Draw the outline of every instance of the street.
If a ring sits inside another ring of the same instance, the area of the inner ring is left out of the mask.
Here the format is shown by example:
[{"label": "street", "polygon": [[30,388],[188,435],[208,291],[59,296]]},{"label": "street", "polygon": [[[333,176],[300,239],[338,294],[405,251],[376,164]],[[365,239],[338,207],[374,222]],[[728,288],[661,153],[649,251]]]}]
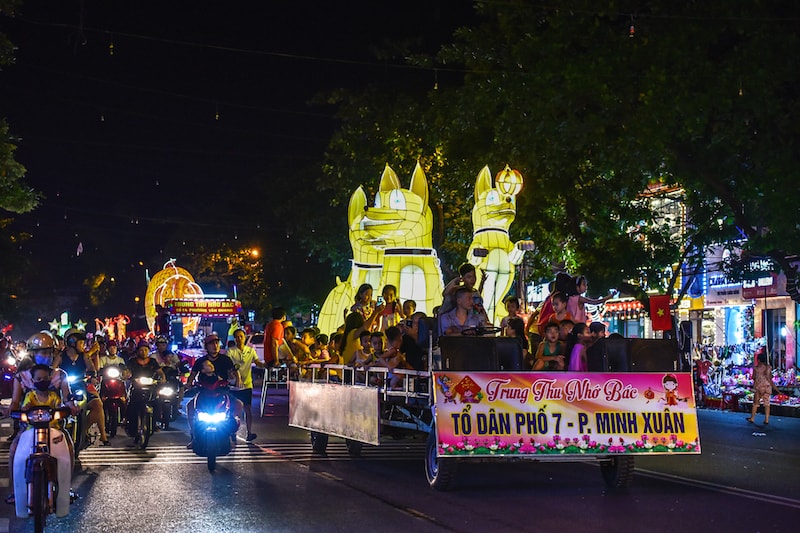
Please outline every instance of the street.
[{"label": "street", "polygon": [[[634,482],[628,490],[607,490],[596,465],[587,463],[492,462],[460,464],[457,489],[441,494],[428,488],[423,469],[424,438],[383,439],[380,447],[365,446],[360,459],[350,459],[342,439],[331,438],[325,457],[312,453],[308,432],[287,427],[287,392],[272,390],[263,419],[257,419],[253,430],[260,436],[253,445],[244,442],[245,428],[239,430],[239,443],[231,456],[220,458],[215,473],[208,473],[204,460],[185,448],[187,433],[183,416],[168,430],[154,434],[146,451],[133,449],[132,439],[119,434],[108,448],[95,445],[81,453],[82,470],[72,480],[81,497],[66,518],[49,517],[47,531],[66,532],[315,531],[649,531],[795,531],[800,509],[800,462],[797,458],[800,419],[773,417],[769,426],[747,424],[743,413],[700,410],[702,456],[637,458]],[[12,517],[12,507],[4,504],[0,510],[0,531],[32,532],[32,522]],[[10,432],[9,419],[1,420],[3,436]],[[4,439],[0,459],[5,469],[7,444]],[[253,412],[259,412],[257,394]]]}]

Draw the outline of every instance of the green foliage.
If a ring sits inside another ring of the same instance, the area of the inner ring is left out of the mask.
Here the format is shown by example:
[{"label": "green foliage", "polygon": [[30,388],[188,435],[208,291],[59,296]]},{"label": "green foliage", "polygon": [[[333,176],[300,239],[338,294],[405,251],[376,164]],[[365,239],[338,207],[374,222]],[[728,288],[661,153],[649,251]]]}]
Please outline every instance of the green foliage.
[{"label": "green foliage", "polygon": [[24,185],[23,179],[26,171],[24,167],[13,158],[17,146],[13,143],[14,139],[9,132],[9,126],[5,120],[0,120],[0,208],[15,213],[23,213],[31,211],[38,205],[41,195],[30,188]]},{"label": "green foliage", "polygon": [[[800,5],[790,2],[721,3],[654,1],[636,2],[581,0],[547,6],[511,0],[476,4],[482,22],[459,30],[435,58],[417,58],[417,63],[464,71],[462,83],[417,96],[379,88],[339,98],[341,130],[331,142],[325,174],[339,178],[331,192],[343,206],[357,184],[374,184],[385,160],[404,171],[416,158],[434,155],[432,204],[444,237],[437,245],[447,247],[448,262],[456,265],[471,234],[469,215],[475,173],[488,162],[495,172],[505,162],[522,172],[525,180],[512,233],[537,241],[537,255],[528,261],[535,278],[547,279],[561,267],[588,275],[596,289],[628,282],[631,290],[664,289],[675,282],[676,265],[701,263],[705,246],[746,236],[745,251],[780,259],[800,250],[800,190],[794,185],[798,171],[797,68],[785,58],[797,56]],[[686,234],[676,236],[642,193],[649,189],[662,196],[678,186],[685,190]]]}]

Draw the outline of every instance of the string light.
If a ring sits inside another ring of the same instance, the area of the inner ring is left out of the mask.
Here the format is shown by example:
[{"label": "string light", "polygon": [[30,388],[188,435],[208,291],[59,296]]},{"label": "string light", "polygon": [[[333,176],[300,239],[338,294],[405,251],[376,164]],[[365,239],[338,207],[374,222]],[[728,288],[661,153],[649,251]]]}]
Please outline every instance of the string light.
[{"label": "string light", "polygon": [[113,34],[110,35],[109,51],[109,55],[113,57],[114,55],[114,51],[115,47],[114,43]]},{"label": "string light", "polygon": [[631,14],[631,24],[629,30],[629,38],[634,38],[635,36],[635,31],[634,18]]},{"label": "string light", "polygon": [[220,118],[219,105],[217,102],[215,105],[215,120],[218,121],[219,121]]}]

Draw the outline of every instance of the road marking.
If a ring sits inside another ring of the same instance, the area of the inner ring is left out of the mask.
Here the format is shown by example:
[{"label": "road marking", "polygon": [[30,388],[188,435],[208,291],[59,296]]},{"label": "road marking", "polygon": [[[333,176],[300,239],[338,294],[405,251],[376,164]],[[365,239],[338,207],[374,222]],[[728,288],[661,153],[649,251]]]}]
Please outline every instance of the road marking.
[{"label": "road marking", "polygon": [[[328,443],[326,455],[322,455],[314,452],[310,443],[267,443],[247,446],[241,445],[235,447],[229,455],[217,457],[217,463],[266,463],[295,462],[302,463],[324,461],[378,460],[385,461],[418,460],[424,457],[426,444],[422,442],[391,441],[376,447],[365,445],[360,458],[354,459],[350,456],[344,443]],[[93,446],[81,452],[80,457],[81,464],[85,467],[142,465],[162,466],[166,464],[200,464],[206,462],[206,458],[195,455],[193,451],[180,444],[171,446],[149,447],[145,450],[131,447],[123,448]],[[0,465],[8,463],[8,453],[0,453]]]},{"label": "road marking", "polygon": [[0,518],[0,533],[8,533],[10,530],[10,519],[6,518]]},{"label": "road marking", "polygon": [[685,485],[699,487],[718,492],[773,504],[785,506],[800,509],[800,500],[789,498],[782,496],[754,491],[710,482],[693,479],[671,474],[636,468],[635,469],[636,473],[645,477],[669,481]]}]

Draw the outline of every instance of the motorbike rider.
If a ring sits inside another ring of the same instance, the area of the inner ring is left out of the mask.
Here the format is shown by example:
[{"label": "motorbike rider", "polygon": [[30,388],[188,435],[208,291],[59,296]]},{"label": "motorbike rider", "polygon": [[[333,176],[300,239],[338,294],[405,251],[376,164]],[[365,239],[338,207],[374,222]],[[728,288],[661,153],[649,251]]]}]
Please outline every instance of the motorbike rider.
[{"label": "motorbike rider", "polygon": [[122,373],[126,367],[126,361],[118,354],[118,343],[114,340],[108,340],[107,347],[108,353],[100,358],[100,369],[110,366],[118,366]]},{"label": "motorbike rider", "polygon": [[66,332],[64,338],[66,348],[62,353],[58,366],[74,379],[73,389],[81,390],[87,397],[87,431],[93,424],[97,424],[104,447],[110,445],[105,428],[105,416],[102,403],[94,387],[88,387],[84,379],[87,374],[96,374],[96,369],[91,356],[99,351],[99,346],[96,341],[90,349],[86,351],[86,337],[80,330],[72,329]]},{"label": "motorbike rider", "polygon": [[252,432],[252,404],[253,390],[252,367],[253,364],[261,368],[266,368],[265,363],[259,360],[258,356],[253,347],[245,345],[246,334],[243,328],[237,328],[233,334],[235,345],[227,350],[227,356],[232,360],[239,375],[240,387],[234,389],[233,393],[238,399],[242,401],[244,407],[243,414],[247,430],[247,435],[246,439],[249,443],[256,439],[257,435]]},{"label": "motorbike rider", "polygon": [[156,338],[156,352],[155,357],[163,368],[165,376],[168,381],[173,381],[177,387],[176,404],[180,406],[184,396],[184,389],[180,380],[180,376],[188,371],[186,365],[179,355],[172,352],[169,348],[168,337],[161,335]]},{"label": "motorbike rider", "polygon": [[[165,379],[163,371],[158,363],[155,359],[150,357],[150,345],[145,341],[140,341],[137,345],[135,355],[128,360],[128,371],[132,382],[140,377],[153,378],[162,383]],[[135,416],[130,416],[126,415],[128,434],[137,438],[136,431],[138,422]],[[133,407],[129,401],[128,408]]]},{"label": "motorbike rider", "polygon": [[[204,338],[204,345],[207,355],[198,358],[193,366],[187,381],[187,388],[193,385],[195,378],[202,372],[205,362],[208,361],[212,363],[214,367],[214,372],[218,378],[229,382],[233,381],[238,384],[239,377],[232,360],[226,355],[220,353],[221,343],[219,336],[213,333]],[[243,405],[241,401],[233,395],[229,395],[232,409],[235,417],[242,417]],[[189,422],[190,433],[193,433],[193,426],[195,410],[193,401],[187,404],[187,418]],[[193,444],[191,439],[186,448],[191,448]]]},{"label": "motorbike rider", "polygon": [[[26,342],[30,360],[34,365],[42,365],[53,366],[56,344],[56,340],[48,331],[42,331],[31,336]],[[18,371],[13,381],[13,389],[9,412],[19,411],[25,394],[36,389],[31,372],[30,365],[28,369]],[[74,415],[80,410],[70,398],[71,393],[66,372],[58,368],[54,368],[51,374],[49,388],[59,394],[63,404],[72,410]],[[13,473],[14,457],[19,439],[18,433],[9,446],[9,486],[13,487]],[[65,436],[74,462],[74,446],[69,435],[66,431]],[[5,498],[6,503],[14,503],[14,497],[13,492]]]}]

